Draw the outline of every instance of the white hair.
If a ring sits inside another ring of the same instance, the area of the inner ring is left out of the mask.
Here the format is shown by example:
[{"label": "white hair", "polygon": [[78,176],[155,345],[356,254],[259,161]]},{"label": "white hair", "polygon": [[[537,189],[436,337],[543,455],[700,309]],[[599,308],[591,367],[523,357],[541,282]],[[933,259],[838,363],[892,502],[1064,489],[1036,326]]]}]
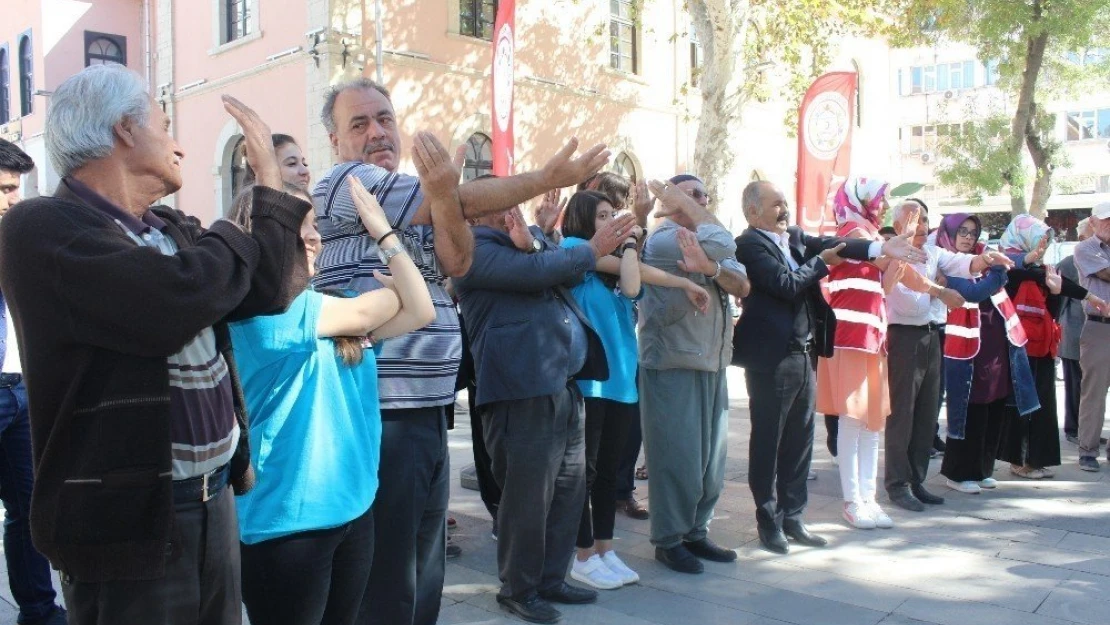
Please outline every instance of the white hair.
[{"label": "white hair", "polygon": [[916,199],[905,199],[894,208],[893,221],[900,221],[911,209],[916,208],[919,212],[919,218],[923,216],[927,213],[927,209]]},{"label": "white hair", "polygon": [[114,148],[114,126],[128,118],[143,127],[149,120],[151,100],[139,75],[119,64],[92,65],[64,81],[53,94],[45,123],[45,143],[50,158],[56,170],[64,176],[92,161],[109,156]]},{"label": "white hair", "polygon": [[1094,232],[1089,218],[1086,218],[1077,223],[1077,236],[1092,236]]}]

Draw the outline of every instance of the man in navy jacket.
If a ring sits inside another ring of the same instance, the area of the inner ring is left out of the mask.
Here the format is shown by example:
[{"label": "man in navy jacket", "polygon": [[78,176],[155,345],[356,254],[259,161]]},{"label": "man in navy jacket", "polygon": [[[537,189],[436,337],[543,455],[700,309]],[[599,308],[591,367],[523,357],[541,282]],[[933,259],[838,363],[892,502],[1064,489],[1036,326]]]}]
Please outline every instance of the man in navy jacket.
[{"label": "man in navy jacket", "polygon": [[566,287],[594,268],[597,259],[612,252],[630,234],[635,219],[630,215],[611,220],[585,245],[563,250],[544,239],[538,228],[528,229],[518,207],[508,211],[476,220],[473,262],[467,274],[455,281],[474,359],[477,395],[475,404],[481,408],[485,442],[491,458],[494,478],[503,491],[498,516],[498,564],[502,588],[497,601],[506,609],[533,623],[554,623],[561,615],[550,603],[588,603],[596,600],[596,592],[570,586],[563,580],[571,559],[585,493],[584,405],[574,378],[605,380],[609,375],[602,344]]}]

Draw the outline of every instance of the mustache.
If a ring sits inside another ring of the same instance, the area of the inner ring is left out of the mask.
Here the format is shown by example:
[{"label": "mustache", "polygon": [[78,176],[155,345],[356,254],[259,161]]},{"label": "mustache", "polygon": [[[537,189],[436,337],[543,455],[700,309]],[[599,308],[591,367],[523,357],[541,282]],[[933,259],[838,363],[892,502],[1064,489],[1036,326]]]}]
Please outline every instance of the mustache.
[{"label": "mustache", "polygon": [[364,148],[364,156],[382,150],[395,151],[395,147],[391,142],[382,140],[384,141],[373,141]]},{"label": "mustache", "polygon": [[789,221],[790,217],[790,212],[786,210],[779,212],[777,217],[777,221]]}]

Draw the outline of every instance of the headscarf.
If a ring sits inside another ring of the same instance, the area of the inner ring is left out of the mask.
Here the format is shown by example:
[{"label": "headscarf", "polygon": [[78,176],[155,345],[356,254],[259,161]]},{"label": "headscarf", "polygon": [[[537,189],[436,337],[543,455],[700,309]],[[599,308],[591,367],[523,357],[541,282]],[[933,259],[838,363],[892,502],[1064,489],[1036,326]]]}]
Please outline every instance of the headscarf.
[{"label": "headscarf", "polygon": [[1028,253],[1034,250],[1043,237],[1052,235],[1053,229],[1042,221],[1028,214],[1022,214],[1015,217],[1010,223],[1000,240],[1000,247],[1004,253]]},{"label": "headscarf", "polygon": [[865,226],[869,226],[868,231],[873,233],[880,225],[879,220],[883,202],[889,187],[888,183],[877,178],[849,177],[837,192],[834,201],[834,212],[838,226],[851,222]]},{"label": "headscarf", "polygon": [[[951,252],[958,252],[955,244],[958,230],[964,222],[969,219],[973,221],[979,234],[982,234],[982,224],[980,218],[974,215],[965,213],[955,213],[944,217],[936,232],[936,245]],[[973,249],[973,253],[980,254],[984,251],[985,247],[981,242],[977,240]]]}]

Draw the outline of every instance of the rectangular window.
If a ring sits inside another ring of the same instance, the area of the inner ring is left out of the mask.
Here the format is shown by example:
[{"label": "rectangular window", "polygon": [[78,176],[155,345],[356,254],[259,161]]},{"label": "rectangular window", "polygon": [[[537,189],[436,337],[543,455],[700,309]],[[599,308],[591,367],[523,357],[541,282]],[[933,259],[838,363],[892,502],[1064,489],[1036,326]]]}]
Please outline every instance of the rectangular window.
[{"label": "rectangular window", "polygon": [[936,66],[926,66],[924,69],[924,91],[927,93],[931,93],[936,91]]},{"label": "rectangular window", "polygon": [[637,35],[634,0],[610,0],[610,66],[614,69],[629,73],[634,73],[638,71],[637,47],[636,43]]},{"label": "rectangular window", "polygon": [[998,83],[999,77],[999,62],[996,58],[988,61],[984,64],[985,70],[985,84],[988,86],[992,86]]},{"label": "rectangular window", "polygon": [[485,40],[492,41],[497,9],[497,0],[460,0],[459,4],[460,10],[460,34]]},{"label": "rectangular window", "polygon": [[923,68],[919,67],[913,67],[911,71],[912,75],[912,84],[911,93],[915,94],[919,94],[924,92]]},{"label": "rectangular window", "polygon": [[970,61],[965,61],[963,64],[963,89],[970,89],[975,86],[974,67],[974,62]]},{"label": "rectangular window", "polygon": [[1086,111],[1067,112],[1067,128],[1066,141],[1078,141],[1096,138],[1098,135],[1099,129],[1097,125],[1097,113],[1093,110]]},{"label": "rectangular window", "polygon": [[240,39],[250,34],[250,16],[248,4],[248,0],[224,0],[223,4],[224,8],[224,26],[222,43],[226,43]]},{"label": "rectangular window", "polygon": [[1110,138],[1110,108],[1105,108],[1097,110],[1097,132],[1099,138]]},{"label": "rectangular window", "polygon": [[703,50],[693,25],[690,25],[690,81],[692,86],[697,86],[703,63]]},{"label": "rectangular window", "polygon": [[[938,66],[936,87],[937,91],[948,91],[950,84],[950,75],[947,66],[943,66]],[[960,88],[953,84],[952,88]]]}]

